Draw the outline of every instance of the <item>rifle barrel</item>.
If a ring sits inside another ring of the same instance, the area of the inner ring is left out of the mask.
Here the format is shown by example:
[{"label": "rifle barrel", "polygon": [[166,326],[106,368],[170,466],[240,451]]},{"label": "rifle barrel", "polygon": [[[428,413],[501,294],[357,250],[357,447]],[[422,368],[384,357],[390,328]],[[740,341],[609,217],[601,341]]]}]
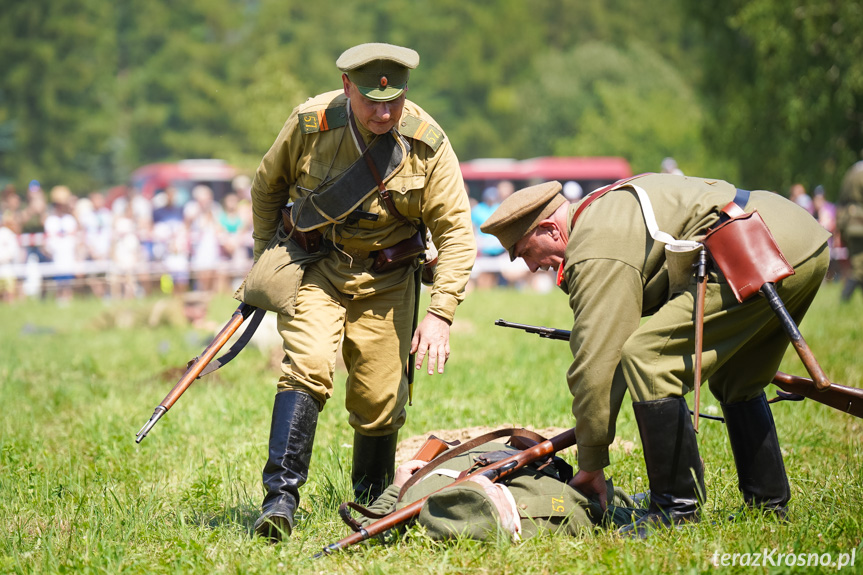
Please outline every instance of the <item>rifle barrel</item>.
[{"label": "rifle barrel", "polygon": [[[858,417],[863,418],[863,390],[828,382],[817,362],[815,373],[821,377],[814,379],[810,379],[779,372],[774,376],[773,383],[785,391],[803,396],[838,410]],[[519,329],[552,339],[569,339],[570,332],[566,330],[509,322],[499,318],[494,325]],[[786,329],[798,331],[792,319],[790,324],[782,323]],[[801,335],[795,344],[794,337],[789,332],[796,349],[802,339]],[[829,386],[825,389],[821,388],[818,383],[819,379]],[[806,362],[802,353],[801,357],[811,374],[810,366]],[[771,306],[775,305],[779,307],[781,300],[772,302]],[[555,332],[554,336],[542,335],[542,333]],[[765,284],[770,292],[771,284]],[[703,413],[699,417],[706,417]]]},{"label": "rifle barrel", "polygon": [[543,338],[559,340],[565,341],[569,341],[570,331],[561,329],[510,322],[502,319],[495,320],[495,325],[511,328],[520,329],[528,333],[538,335]]}]

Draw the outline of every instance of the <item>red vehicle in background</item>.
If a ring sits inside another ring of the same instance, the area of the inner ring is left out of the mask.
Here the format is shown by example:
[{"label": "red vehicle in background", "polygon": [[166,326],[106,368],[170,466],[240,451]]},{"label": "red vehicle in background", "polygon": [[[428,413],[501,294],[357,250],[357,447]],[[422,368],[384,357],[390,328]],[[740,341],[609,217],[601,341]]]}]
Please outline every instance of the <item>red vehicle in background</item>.
[{"label": "red vehicle in background", "polygon": [[[471,198],[479,201],[486,188],[495,186],[502,181],[509,181],[517,189],[552,180],[558,180],[565,186],[564,192],[576,189],[583,195],[623,178],[631,177],[632,172],[628,161],[621,157],[539,157],[531,159],[519,160],[499,158],[470,160],[459,164]],[[214,201],[219,202],[233,190],[233,181],[240,173],[237,168],[222,160],[184,160],[174,163],[156,163],[143,166],[133,172],[131,178],[132,191],[150,200],[171,184],[177,189],[177,203],[182,206],[190,199],[192,190],[196,185],[203,184],[213,189]],[[122,190],[114,189],[110,195],[115,196],[120,194]]]},{"label": "red vehicle in background", "polygon": [[577,184],[583,195],[596,189],[632,175],[631,167],[626,159],[619,157],[538,157],[524,160],[504,159],[478,159],[459,163],[460,167],[471,198],[480,200],[485,189],[496,185],[502,181],[510,181],[518,189],[551,180],[559,180],[565,187],[565,191],[574,187],[570,182]]},{"label": "red vehicle in background", "polygon": [[[181,206],[190,201],[193,188],[198,185],[205,185],[211,187],[215,202],[221,202],[225,195],[233,191],[233,181],[240,173],[237,168],[222,160],[214,159],[192,159],[171,163],[157,163],[145,165],[137,169],[132,173],[130,181],[133,194],[139,194],[150,201],[169,186],[173,186],[177,190],[176,203]],[[116,188],[109,193],[109,203],[117,196],[123,194],[123,188]]]}]

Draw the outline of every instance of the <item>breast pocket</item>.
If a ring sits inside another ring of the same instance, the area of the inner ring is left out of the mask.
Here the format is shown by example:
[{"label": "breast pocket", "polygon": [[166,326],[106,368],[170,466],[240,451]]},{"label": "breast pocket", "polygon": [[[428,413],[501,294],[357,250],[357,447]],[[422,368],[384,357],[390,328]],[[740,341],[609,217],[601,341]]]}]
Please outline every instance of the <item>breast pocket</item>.
[{"label": "breast pocket", "polygon": [[308,155],[300,166],[300,172],[296,184],[298,189],[297,191],[300,196],[304,196],[318,188],[323,181],[327,178],[334,180],[343,172],[342,168],[319,161]]},{"label": "breast pocket", "polygon": [[398,175],[394,177],[387,183],[387,187],[390,191],[395,205],[399,212],[406,217],[418,220],[422,217],[422,197],[426,179],[424,174],[412,174],[410,175]]}]

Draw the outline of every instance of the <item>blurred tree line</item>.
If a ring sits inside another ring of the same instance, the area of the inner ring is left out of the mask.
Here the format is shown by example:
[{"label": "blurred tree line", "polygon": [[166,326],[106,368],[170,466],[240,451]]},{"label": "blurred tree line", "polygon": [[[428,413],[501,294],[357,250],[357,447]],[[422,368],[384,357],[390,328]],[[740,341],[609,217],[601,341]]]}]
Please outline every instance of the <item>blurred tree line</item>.
[{"label": "blurred tree line", "polygon": [[413,47],[421,54],[421,66],[414,72],[409,96],[441,122],[461,159],[553,155],[619,155],[628,158],[635,172],[657,171],[664,156],[674,156],[685,173],[729,179],[741,186],[785,191],[791,183],[824,184],[832,197],[841,176],[863,147],[863,34],[863,7],[859,0],[564,0],[438,0],[430,3],[417,0],[187,0],[0,0],[0,180],[22,185],[34,177],[49,185],[65,182],[79,192],[125,182],[133,169],[145,163],[188,158],[222,158],[252,172],[295,105],[312,95],[341,87],[334,61],[345,48],[364,41],[384,41]]}]

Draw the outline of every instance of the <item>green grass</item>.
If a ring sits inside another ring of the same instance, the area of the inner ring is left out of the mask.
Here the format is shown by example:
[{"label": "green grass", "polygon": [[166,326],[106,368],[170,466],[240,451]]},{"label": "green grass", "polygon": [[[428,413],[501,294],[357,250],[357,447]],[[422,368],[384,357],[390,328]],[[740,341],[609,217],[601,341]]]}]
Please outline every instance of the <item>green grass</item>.
[{"label": "green grass", "polygon": [[[336,394],[321,415],[310,474],[293,538],[275,546],[249,536],[261,500],[260,471],[264,461],[276,375],[261,352],[250,348],[219,373],[196,382],[139,446],[134,435],[177,380],[175,370],[202,350],[207,334],[182,327],[107,327],[92,320],[121,305],[83,299],[65,308],[48,302],[23,302],[0,307],[0,568],[1,573],[209,573],[213,572],[384,573],[581,573],[700,572],[711,569],[714,552],[742,554],[777,548],[777,553],[849,553],[856,548],[856,564],[844,572],[863,571],[862,421],[811,402],[773,406],[792,488],[791,521],[784,524],[758,517],[731,523],[724,519],[740,505],[733,462],[722,423],[703,421],[699,439],[706,466],[707,502],[704,523],[639,541],[624,541],[604,532],[584,539],[548,536],[521,543],[433,543],[416,530],[390,545],[365,544],[328,558],[312,561],[311,555],[350,532],[337,517],[338,503],[348,499],[352,433],[344,408],[343,373],[337,374]],[[516,425],[570,427],[573,423],[564,375],[569,362],[568,345],[492,326],[496,317],[569,329],[571,321],[565,298],[560,293],[542,294],[501,290],[472,293],[460,309],[452,334],[452,356],[444,377],[418,375],[402,438],[434,429]],[[838,285],[826,284],[801,329],[831,379],[852,386],[863,386],[863,363],[860,359],[863,299],[840,307]],[[614,450],[609,475],[632,493],[646,488],[646,475],[632,410],[625,404],[618,425],[618,436],[637,445],[632,453]],[[212,302],[210,319],[226,322],[236,304],[226,296]],[[720,568],[730,572],[807,572],[806,567]],[[805,376],[799,360],[790,351],[781,370]],[[705,392],[703,410],[717,409],[716,401]],[[152,301],[123,304],[146,308]]]}]

